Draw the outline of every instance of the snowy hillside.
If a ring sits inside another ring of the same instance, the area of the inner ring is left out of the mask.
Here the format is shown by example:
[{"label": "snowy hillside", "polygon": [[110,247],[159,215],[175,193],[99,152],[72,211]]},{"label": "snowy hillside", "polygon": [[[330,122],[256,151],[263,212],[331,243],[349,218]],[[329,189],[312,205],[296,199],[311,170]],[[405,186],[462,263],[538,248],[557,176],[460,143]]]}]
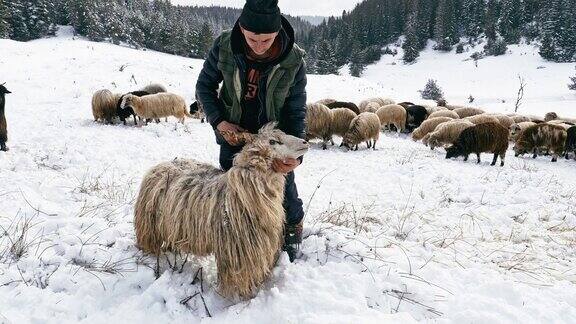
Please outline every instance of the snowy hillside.
[{"label": "snowy hillside", "polygon": [[[401,135],[384,134],[373,151],[344,152],[335,146],[324,152],[315,144],[296,173],[298,188],[307,210],[302,258],[291,264],[283,254],[271,278],[251,301],[226,300],[215,293],[216,271],[213,259],[192,259],[174,272],[163,259],[161,278],[154,280],[153,260],[134,247],[133,202],[143,175],[152,165],[178,157],[191,158],[217,165],[218,150],[210,126],[193,119],[178,125],[175,119],[143,127],[95,124],[91,118],[90,97],[96,89],[108,88],[115,92],[134,90],[151,82],[159,82],[191,101],[202,61],[76,39],[64,28],[58,37],[23,43],[0,39],[0,82],[13,92],[6,97],[10,152],[0,154],[0,323],[316,323],[574,323],[576,319],[576,162],[561,159],[553,165],[548,158],[516,158],[509,151],[505,167],[489,167],[489,156],[484,154],[482,164],[444,159],[443,149],[434,151]],[[332,97],[352,102],[378,95],[419,102],[415,91],[423,87],[427,78],[437,78],[450,100],[459,101],[471,94],[490,111],[510,109],[497,101],[515,94],[515,74],[525,72],[527,81],[526,112],[543,114],[550,110],[568,114],[576,99],[564,86],[573,70],[572,66],[543,63],[524,48],[512,49],[515,54],[480,61],[477,70],[471,62],[451,61],[452,54],[423,53],[417,65],[390,65],[389,57],[367,70],[365,80],[343,76],[309,76],[309,101]],[[192,281],[201,266],[203,282]]]}]

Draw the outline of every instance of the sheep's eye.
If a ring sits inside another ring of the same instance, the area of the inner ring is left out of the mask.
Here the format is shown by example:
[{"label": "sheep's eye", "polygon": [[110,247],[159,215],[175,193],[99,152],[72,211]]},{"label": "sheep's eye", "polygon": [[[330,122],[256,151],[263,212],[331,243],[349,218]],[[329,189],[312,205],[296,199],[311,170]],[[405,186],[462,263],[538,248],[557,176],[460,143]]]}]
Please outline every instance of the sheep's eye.
[{"label": "sheep's eye", "polygon": [[274,145],[279,144],[281,145],[282,143],[278,141],[274,140],[270,140],[270,145]]}]

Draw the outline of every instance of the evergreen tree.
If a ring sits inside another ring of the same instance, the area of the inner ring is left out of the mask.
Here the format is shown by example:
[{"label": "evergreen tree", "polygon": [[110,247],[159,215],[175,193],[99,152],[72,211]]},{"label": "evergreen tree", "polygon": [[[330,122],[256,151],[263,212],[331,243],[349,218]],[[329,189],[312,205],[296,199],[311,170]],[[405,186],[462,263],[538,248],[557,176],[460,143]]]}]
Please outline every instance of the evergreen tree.
[{"label": "evergreen tree", "polygon": [[27,24],[27,19],[26,17],[27,13],[24,1],[20,0],[13,0],[6,3],[8,11],[8,19],[7,19],[9,27],[9,38],[20,41],[26,41],[31,39],[31,34]]},{"label": "evergreen tree", "polygon": [[316,52],[316,72],[319,74],[338,74],[338,67],[336,64],[334,53],[332,47],[328,41],[322,40],[318,46]]},{"label": "evergreen tree", "polygon": [[8,21],[9,15],[8,8],[5,2],[0,0],[0,38],[8,38],[8,37],[10,33],[10,24],[9,26]]},{"label": "evergreen tree", "polygon": [[355,77],[360,77],[363,72],[365,68],[362,55],[357,46],[354,46],[350,60],[350,64],[349,69],[350,74]]},{"label": "evergreen tree", "polygon": [[412,14],[408,19],[407,25],[405,33],[405,40],[402,46],[404,51],[403,60],[406,64],[414,61],[419,55],[419,44],[417,28],[416,15]]},{"label": "evergreen tree", "polygon": [[197,41],[198,47],[198,55],[203,58],[207,57],[208,54],[212,46],[212,42],[214,38],[214,36],[210,27],[207,22],[204,22],[201,27],[198,34],[198,43]]},{"label": "evergreen tree", "polygon": [[440,0],[439,3],[436,17],[434,33],[434,38],[437,43],[435,48],[439,50],[448,51],[452,49],[452,46],[458,42],[458,38],[456,24],[456,11],[455,0]]},{"label": "evergreen tree", "polygon": [[438,101],[439,100],[443,99],[443,93],[441,89],[437,84],[436,80],[430,79],[429,79],[424,89],[425,90],[419,90],[423,99],[432,100]]},{"label": "evergreen tree", "polygon": [[572,83],[568,84],[568,88],[571,90],[575,90],[576,92],[576,73],[574,77],[570,77],[571,82]]},{"label": "evergreen tree", "polygon": [[508,43],[518,43],[520,36],[520,30],[522,18],[523,17],[522,10],[521,0],[502,0],[500,14],[500,18],[498,22],[498,32],[504,39]]},{"label": "evergreen tree", "polygon": [[470,0],[462,2],[462,24],[461,28],[463,29],[465,35],[472,39],[476,39],[483,31],[483,27],[485,10],[484,0]]}]

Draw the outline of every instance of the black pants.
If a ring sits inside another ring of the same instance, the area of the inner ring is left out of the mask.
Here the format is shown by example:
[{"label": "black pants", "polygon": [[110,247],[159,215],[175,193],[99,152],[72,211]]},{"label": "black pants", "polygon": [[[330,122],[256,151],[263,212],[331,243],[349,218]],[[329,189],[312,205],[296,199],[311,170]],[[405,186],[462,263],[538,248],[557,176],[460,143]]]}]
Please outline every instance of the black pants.
[{"label": "black pants", "polygon": [[[286,213],[286,223],[290,225],[296,224],[300,222],[304,215],[302,200],[298,197],[298,193],[296,185],[294,172],[291,172],[286,175],[285,194],[283,205]],[[224,144],[220,146],[220,152],[219,161],[222,169],[226,171],[229,170],[232,166],[234,155],[241,151],[241,147],[235,147]]]}]

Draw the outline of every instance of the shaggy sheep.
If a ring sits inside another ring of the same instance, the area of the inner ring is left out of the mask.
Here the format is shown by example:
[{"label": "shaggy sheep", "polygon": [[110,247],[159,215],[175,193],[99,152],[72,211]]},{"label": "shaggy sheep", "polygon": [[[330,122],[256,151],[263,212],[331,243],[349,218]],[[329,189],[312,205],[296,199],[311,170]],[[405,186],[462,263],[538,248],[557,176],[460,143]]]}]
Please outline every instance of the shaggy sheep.
[{"label": "shaggy sheep", "polygon": [[8,147],[5,145],[8,139],[7,132],[7,122],[5,116],[5,95],[11,93],[2,83],[0,86],[0,151],[8,151]]},{"label": "shaggy sheep", "polygon": [[574,124],[566,122],[565,120],[551,120],[545,123],[550,124],[561,126],[566,130],[567,130],[571,127],[575,125]]},{"label": "shaggy sheep", "polygon": [[167,88],[160,84],[150,84],[141,89],[141,91],[149,92],[147,93],[151,94],[163,93],[167,92]]},{"label": "shaggy sheep", "polygon": [[553,112],[550,112],[546,114],[544,118],[544,121],[549,122],[549,121],[560,120],[566,122],[570,124],[576,124],[576,119],[572,118],[559,117],[557,113]]},{"label": "shaggy sheep", "polygon": [[158,256],[164,250],[200,256],[215,254],[220,292],[227,297],[238,295],[243,298],[253,297],[261,285],[271,273],[282,245],[285,211],[283,205],[285,181],[285,174],[273,172],[272,164],[275,159],[298,158],[308,150],[308,143],[301,139],[284,133],[269,124],[262,128],[257,135],[242,134],[247,143],[234,159],[232,168],[227,172],[213,166],[193,160],[176,159],[159,164],[148,171],[142,182],[136,202],[134,222],[137,246],[145,252]]},{"label": "shaggy sheep", "polygon": [[407,108],[406,111],[407,116],[406,121],[406,127],[410,132],[421,125],[428,116],[428,113],[425,107],[418,105],[414,105]]},{"label": "shaggy sheep", "polygon": [[364,141],[366,141],[368,148],[372,148],[376,151],[376,143],[379,138],[380,130],[380,121],[378,117],[375,113],[368,112],[364,112],[355,117],[352,121],[349,129],[344,136],[341,146],[347,147],[349,149],[358,150],[358,144]]},{"label": "shaggy sheep", "polygon": [[464,108],[460,108],[454,109],[454,112],[458,114],[460,118],[464,118],[473,116],[485,113],[484,110],[477,108],[470,107],[466,107]]},{"label": "shaggy sheep", "polygon": [[374,97],[376,98],[371,98],[364,100],[358,105],[360,112],[365,112],[367,111],[366,107],[369,103],[373,102],[377,104],[378,106],[376,109],[376,111],[379,107],[390,104],[395,104],[395,103],[392,99],[380,97]]},{"label": "shaggy sheep", "polygon": [[190,105],[190,114],[194,117],[192,118],[200,119],[202,124],[203,122],[204,124],[206,117],[206,116],[202,105],[198,99],[197,101],[196,101]]},{"label": "shaggy sheep", "polygon": [[400,103],[397,104],[403,107],[406,108],[410,106],[415,105],[414,103],[410,102],[402,102]]},{"label": "shaggy sheep", "polygon": [[306,139],[309,140],[316,138],[322,139],[322,147],[324,150],[327,149],[327,143],[331,138],[331,133],[332,115],[330,109],[323,104],[316,103],[312,103],[307,105],[307,109],[305,121],[306,125]]},{"label": "shaggy sheep", "polygon": [[420,105],[423,106],[425,108],[426,108],[428,115],[429,115],[435,112],[444,111],[450,111],[447,108],[443,107],[434,106],[426,105]]},{"label": "shaggy sheep", "polygon": [[353,119],[357,116],[354,112],[347,108],[337,108],[329,110],[332,115],[330,129],[330,135],[337,135],[343,137],[348,130]]},{"label": "shaggy sheep", "polygon": [[331,109],[338,108],[347,108],[354,112],[356,114],[360,114],[360,111],[357,105],[351,102],[344,102],[338,101],[332,103],[326,104],[327,107]]},{"label": "shaggy sheep", "polygon": [[468,108],[467,106],[457,105],[452,105],[447,103],[445,99],[439,99],[441,100],[437,100],[437,106],[439,107],[443,107],[449,110],[453,110],[461,108]]},{"label": "shaggy sheep", "polygon": [[522,115],[514,114],[510,114],[507,116],[511,117],[515,124],[516,123],[527,122],[531,122],[531,120],[529,117]]},{"label": "shaggy sheep", "polygon": [[179,119],[179,121],[183,124],[186,117],[192,117],[189,113],[184,99],[176,94],[168,93],[158,93],[140,97],[131,94],[127,94],[122,101],[121,108],[124,109],[132,108],[136,115],[144,119],[157,119],[164,117],[173,116]]},{"label": "shaggy sheep", "polygon": [[565,142],[567,137],[567,132],[560,126],[546,123],[542,123],[529,127],[523,131],[517,140],[515,146],[514,145],[515,157],[529,152],[533,152],[533,158],[537,157],[539,148],[546,150],[552,154],[552,162],[556,162],[558,156],[563,154]]},{"label": "shaggy sheep", "polygon": [[458,138],[461,132],[465,129],[475,125],[469,121],[465,120],[458,120],[460,119],[446,122],[438,125],[434,132],[430,133],[428,137],[423,139],[426,144],[433,150],[437,147],[443,145],[448,145],[454,143]]},{"label": "shaggy sheep", "polygon": [[509,129],[512,124],[514,124],[514,120],[510,117],[503,114],[495,113],[491,113],[489,114],[485,114],[487,115],[495,117],[501,125],[508,129]]},{"label": "shaggy sheep", "polygon": [[464,161],[467,161],[469,154],[474,153],[477,155],[477,163],[481,162],[480,157],[480,153],[486,152],[495,154],[494,155],[491,165],[495,165],[499,155],[501,162],[500,166],[504,166],[505,155],[509,144],[508,139],[508,129],[503,126],[498,122],[489,122],[473,126],[466,129],[461,132],[456,142],[451,147],[447,148],[446,159],[460,156],[464,156]]},{"label": "shaggy sheep", "polygon": [[460,118],[458,114],[453,111],[447,110],[440,110],[434,112],[429,115],[428,119],[432,118],[441,117],[449,117],[453,119],[458,119]]},{"label": "shaggy sheep", "polygon": [[133,109],[130,107],[123,109],[121,104],[122,104],[123,99],[127,94],[131,94],[140,97],[145,96],[151,94],[145,91],[134,91],[123,95],[116,101],[116,113],[121,121],[122,121],[125,126],[126,124],[126,119],[131,116],[133,116],[134,120],[134,125],[137,125],[136,115]]},{"label": "shaggy sheep", "polygon": [[122,96],[119,94],[114,94],[110,91],[106,89],[102,89],[97,91],[93,94],[92,101],[92,111],[95,122],[101,120],[108,124],[112,123],[112,121],[116,116],[116,106],[117,100]]},{"label": "shaggy sheep", "polygon": [[526,122],[521,122],[512,124],[510,127],[510,139],[514,142],[516,142],[518,138],[524,130],[526,130],[528,127],[536,125],[536,123],[529,121],[524,121]]},{"label": "shaggy sheep", "polygon": [[322,99],[317,101],[316,103],[326,105],[332,103],[337,102],[337,100],[329,98],[325,98],[327,99]]},{"label": "shaggy sheep", "polygon": [[405,125],[407,117],[406,109],[400,105],[391,104],[380,107],[376,112],[376,114],[379,118],[380,122],[382,128],[392,125],[396,128],[397,132],[403,132],[405,128]]},{"label": "shaggy sheep", "polygon": [[360,111],[362,112],[370,112],[375,113],[382,105],[376,102],[370,102],[363,108],[365,109]]},{"label": "shaggy sheep", "polygon": [[447,117],[437,117],[433,118],[429,118],[423,122],[420,126],[421,127],[416,128],[412,134],[412,138],[415,142],[422,139],[427,135],[435,130],[437,126],[443,123],[453,120],[453,118]]},{"label": "shaggy sheep", "polygon": [[531,121],[538,124],[540,123],[544,123],[545,122],[544,118],[543,118],[539,116],[531,115],[527,115],[526,118],[527,116],[530,120]]},{"label": "shaggy sheep", "polygon": [[565,153],[566,151],[565,158],[568,159],[569,157],[569,153],[572,152],[574,153],[574,157],[576,160],[576,126],[571,126],[567,131],[567,137],[565,147]]},{"label": "shaggy sheep", "polygon": [[468,117],[462,118],[465,120],[467,120],[477,125],[483,123],[490,122],[494,122],[498,123],[500,121],[494,116],[493,116],[486,114],[479,114],[481,115],[476,115]]}]

